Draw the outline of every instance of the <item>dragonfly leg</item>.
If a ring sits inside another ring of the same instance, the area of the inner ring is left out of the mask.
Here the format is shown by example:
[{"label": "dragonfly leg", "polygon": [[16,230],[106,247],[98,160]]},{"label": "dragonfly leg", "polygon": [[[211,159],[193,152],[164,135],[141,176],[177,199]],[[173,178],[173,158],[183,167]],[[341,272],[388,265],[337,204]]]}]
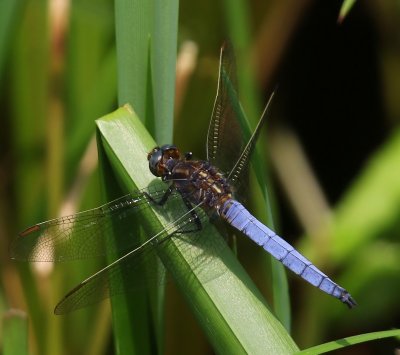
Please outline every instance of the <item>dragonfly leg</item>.
[{"label": "dragonfly leg", "polygon": [[172,192],[173,192],[174,188],[172,185],[165,191],[165,192],[161,199],[158,201],[155,200],[151,195],[146,192],[144,192],[145,196],[152,202],[160,206],[163,206],[167,201]]},{"label": "dragonfly leg", "polygon": [[202,228],[201,220],[200,219],[189,200],[188,200],[182,196],[182,199],[191,215],[195,223],[195,227],[190,229],[184,229],[183,227],[176,231],[176,233],[191,233],[200,231]]},{"label": "dragonfly leg", "polygon": [[[202,229],[202,225],[199,217],[198,216],[189,200],[182,196],[182,199],[191,215],[193,220],[194,220],[196,226],[193,228],[188,229],[184,229],[183,227],[179,228],[175,233],[188,233],[197,232],[201,230]],[[174,190],[175,189],[173,185],[171,185],[165,192],[161,199],[158,201],[154,199],[151,195],[146,192],[144,192],[144,193],[150,201],[160,206],[163,206],[167,201],[171,194]]]}]

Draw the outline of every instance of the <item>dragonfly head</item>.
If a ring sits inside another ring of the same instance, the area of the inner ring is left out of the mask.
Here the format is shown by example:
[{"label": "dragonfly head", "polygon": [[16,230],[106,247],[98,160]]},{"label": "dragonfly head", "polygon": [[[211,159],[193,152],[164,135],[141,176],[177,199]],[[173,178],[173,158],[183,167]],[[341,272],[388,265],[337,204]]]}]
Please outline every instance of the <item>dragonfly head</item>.
[{"label": "dragonfly head", "polygon": [[181,159],[181,154],[177,148],[177,147],[173,145],[168,144],[160,147],[156,147],[151,150],[148,154],[147,158],[149,162],[149,166],[150,170],[155,176],[160,177],[165,177],[171,174],[171,171],[176,162]]}]

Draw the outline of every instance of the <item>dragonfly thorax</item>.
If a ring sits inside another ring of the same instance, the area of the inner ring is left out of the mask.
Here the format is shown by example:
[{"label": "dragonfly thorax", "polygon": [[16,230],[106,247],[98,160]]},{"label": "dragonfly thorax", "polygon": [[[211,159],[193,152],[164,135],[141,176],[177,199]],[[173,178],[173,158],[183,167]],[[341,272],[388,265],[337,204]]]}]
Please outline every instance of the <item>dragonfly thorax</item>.
[{"label": "dragonfly thorax", "polygon": [[192,154],[190,153],[181,154],[175,145],[164,145],[160,147],[156,147],[148,153],[148,158],[150,171],[156,176],[161,178],[165,181],[170,181],[173,185],[183,196],[193,204],[197,204],[202,201],[204,202],[203,207],[207,209],[215,209],[219,212],[220,207],[229,199],[232,198],[232,189],[220,170],[208,162],[200,160],[191,160]]},{"label": "dragonfly thorax", "polygon": [[165,180],[170,180],[175,188],[188,200],[193,204],[203,203],[202,207],[207,210],[216,210],[219,214],[219,209],[227,200],[232,198],[232,189],[220,170],[212,165],[207,161],[197,160],[193,160],[185,158],[177,162],[172,171],[170,176]]}]

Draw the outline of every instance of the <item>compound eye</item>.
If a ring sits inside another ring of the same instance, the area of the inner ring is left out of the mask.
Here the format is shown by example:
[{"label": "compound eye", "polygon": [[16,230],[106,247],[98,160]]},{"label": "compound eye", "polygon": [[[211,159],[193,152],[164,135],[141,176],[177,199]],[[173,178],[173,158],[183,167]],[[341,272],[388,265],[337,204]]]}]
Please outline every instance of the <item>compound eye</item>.
[{"label": "compound eye", "polygon": [[153,148],[147,155],[147,160],[150,161],[152,155],[161,149],[161,148],[157,146],[158,147]]},{"label": "compound eye", "polygon": [[150,152],[148,154],[149,168],[153,175],[158,176],[160,176],[158,172],[158,165],[160,162],[162,158],[163,154],[162,150],[158,147],[156,147]]}]

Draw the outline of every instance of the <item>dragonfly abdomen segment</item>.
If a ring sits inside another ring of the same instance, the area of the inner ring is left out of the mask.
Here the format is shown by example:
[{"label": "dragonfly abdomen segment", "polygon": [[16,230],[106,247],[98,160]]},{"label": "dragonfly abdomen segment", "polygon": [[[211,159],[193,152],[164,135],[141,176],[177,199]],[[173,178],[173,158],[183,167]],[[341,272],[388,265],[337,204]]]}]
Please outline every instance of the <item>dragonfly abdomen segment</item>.
[{"label": "dragonfly abdomen segment", "polygon": [[306,258],[297,251],[293,247],[274,232],[259,221],[240,203],[232,199],[225,202],[223,206],[219,211],[222,217],[231,225],[243,233],[257,244],[261,246],[275,258],[280,261],[288,268],[317,288],[339,299],[350,308],[354,307],[356,303],[347,291],[333,281],[316,267]]}]

